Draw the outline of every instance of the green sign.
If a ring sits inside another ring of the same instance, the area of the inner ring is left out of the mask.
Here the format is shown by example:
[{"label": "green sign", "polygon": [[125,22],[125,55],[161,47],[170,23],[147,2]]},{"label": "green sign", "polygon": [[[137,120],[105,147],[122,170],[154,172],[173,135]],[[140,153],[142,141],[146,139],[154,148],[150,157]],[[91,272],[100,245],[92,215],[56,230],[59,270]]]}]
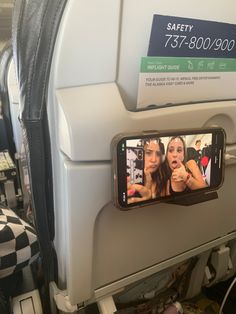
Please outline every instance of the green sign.
[{"label": "green sign", "polygon": [[236,59],[232,58],[233,59],[227,58],[199,58],[177,57],[143,57],[141,63],[141,73],[155,73],[160,72],[158,73],[173,72],[232,72],[236,71]]}]

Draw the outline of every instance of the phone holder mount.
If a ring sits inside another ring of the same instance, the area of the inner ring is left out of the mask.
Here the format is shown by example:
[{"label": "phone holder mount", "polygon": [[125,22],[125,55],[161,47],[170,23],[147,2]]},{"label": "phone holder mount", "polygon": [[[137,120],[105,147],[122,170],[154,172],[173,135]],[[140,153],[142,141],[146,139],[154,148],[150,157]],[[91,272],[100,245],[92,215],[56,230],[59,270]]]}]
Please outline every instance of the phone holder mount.
[{"label": "phone holder mount", "polygon": [[211,192],[207,192],[197,193],[192,195],[190,194],[182,196],[178,196],[178,198],[168,201],[164,202],[167,203],[172,204],[185,206],[189,206],[201,203],[212,200],[217,199],[218,199],[218,195],[217,191],[213,191]]}]

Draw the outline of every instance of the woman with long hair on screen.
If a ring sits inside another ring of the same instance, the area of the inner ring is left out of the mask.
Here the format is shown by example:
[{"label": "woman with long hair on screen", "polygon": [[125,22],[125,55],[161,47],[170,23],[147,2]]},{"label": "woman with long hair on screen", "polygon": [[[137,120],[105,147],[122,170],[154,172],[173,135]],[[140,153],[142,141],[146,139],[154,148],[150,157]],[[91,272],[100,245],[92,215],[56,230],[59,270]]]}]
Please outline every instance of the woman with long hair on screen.
[{"label": "woman with long hair on screen", "polygon": [[202,174],[195,160],[191,159],[186,162],[186,147],[184,139],[181,136],[171,137],[167,146],[166,159],[165,164],[169,178],[167,182],[166,191],[166,195],[176,195],[179,193],[194,190],[200,189],[206,187],[207,185],[203,178]]},{"label": "woman with long hair on screen", "polygon": [[[165,195],[165,190],[167,181],[167,177],[164,172],[162,168],[163,161],[165,153],[164,145],[159,138],[154,138],[150,139],[146,139],[142,140],[142,145],[144,149],[144,185],[138,184],[131,184],[128,177],[128,203],[133,203],[157,198],[157,197]],[[138,192],[139,196],[136,196]]]}]

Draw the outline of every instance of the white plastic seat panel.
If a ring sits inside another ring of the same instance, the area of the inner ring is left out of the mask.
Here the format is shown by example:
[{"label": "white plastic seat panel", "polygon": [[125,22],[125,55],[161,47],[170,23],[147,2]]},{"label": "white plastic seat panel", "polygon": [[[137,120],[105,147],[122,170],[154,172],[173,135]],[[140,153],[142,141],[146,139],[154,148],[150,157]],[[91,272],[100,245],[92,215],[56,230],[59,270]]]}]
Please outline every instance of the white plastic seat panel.
[{"label": "white plastic seat panel", "polygon": [[[226,170],[226,181],[220,192],[220,199],[188,208],[164,204],[126,212],[120,212],[111,205],[111,166],[110,141],[116,133],[155,129],[156,130],[211,126],[216,123],[226,129],[228,144],[236,144],[236,101],[227,101],[166,108],[142,112],[129,112],[125,108],[134,109],[136,105],[138,78],[141,56],[146,56],[153,14],[172,15],[235,23],[234,4],[233,0],[218,3],[208,0],[201,6],[197,0],[180,0],[176,6],[169,0],[132,0],[116,1],[69,0],[60,27],[54,53],[50,79],[48,108],[52,143],[55,198],[56,239],[55,244],[59,265],[60,287],[67,288],[70,301],[74,304],[93,298],[95,289],[114,283],[121,278],[132,276],[137,279],[141,271],[194,247],[224,236],[235,229],[235,213],[232,182],[235,176],[235,164]],[[156,251],[148,244],[156,241]],[[133,272],[138,272],[136,278]],[[205,7],[211,7],[210,11]]]},{"label": "white plastic seat panel", "polygon": [[[114,1],[104,0],[95,1],[91,0],[70,0],[67,3],[63,16],[55,49],[56,54],[55,85],[58,88],[63,88],[75,86],[117,81],[126,107],[133,110],[136,107],[138,79],[141,57],[146,56],[149,42],[153,14],[157,14],[170,15],[191,18],[211,20],[230,23],[236,23],[236,18],[231,8],[235,6],[233,0],[229,0],[217,3],[213,0],[209,0],[203,5],[199,5],[199,2],[195,0],[180,0],[175,7],[172,0],[140,0],[137,5],[137,0],[112,0]],[[211,10],[206,10],[206,6],[211,8]]]},{"label": "white plastic seat panel", "polygon": [[125,212],[114,208],[111,202],[111,169],[109,163],[76,163],[69,161],[65,161],[65,183],[67,199],[64,210],[65,216],[67,240],[66,249],[67,287],[71,303],[78,303],[91,297],[93,290],[125,277],[199,246],[234,231],[236,218],[235,203],[232,182],[236,174],[235,166],[226,169],[226,177],[224,185],[219,191],[219,199],[189,207],[166,204],[158,204]]},{"label": "white plastic seat panel", "polygon": [[110,145],[111,141],[114,136],[119,133],[130,132],[136,132],[144,130],[159,130],[189,128],[218,125],[226,129],[228,144],[236,143],[236,101],[214,102],[182,106],[178,106],[139,112],[131,112],[126,110],[119,93],[119,91],[115,83],[108,83],[57,90],[58,114],[58,121],[57,128],[59,136],[59,144],[61,151],[74,161],[111,160]]},{"label": "white plastic seat panel", "polygon": [[56,61],[55,86],[58,88],[107,82],[115,81],[117,74],[116,70],[117,62],[119,31],[120,5],[120,0],[70,0],[67,3],[62,20],[56,47]]}]

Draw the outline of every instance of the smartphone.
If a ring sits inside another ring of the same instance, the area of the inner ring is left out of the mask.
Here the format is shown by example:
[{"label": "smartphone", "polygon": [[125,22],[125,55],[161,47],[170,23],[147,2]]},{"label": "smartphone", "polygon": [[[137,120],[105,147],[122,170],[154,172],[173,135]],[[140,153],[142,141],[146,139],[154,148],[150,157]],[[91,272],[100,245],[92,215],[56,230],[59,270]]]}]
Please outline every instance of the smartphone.
[{"label": "smartphone", "polygon": [[224,164],[225,144],[226,138],[225,131],[221,128],[204,128],[205,129],[170,130],[158,132],[159,131],[150,131],[132,134],[118,134],[113,140],[111,145],[113,168],[114,203],[116,207],[124,210],[147,205],[154,203],[171,201],[180,198],[188,198],[195,193],[204,193],[210,191],[216,190],[223,184],[224,172]]}]

